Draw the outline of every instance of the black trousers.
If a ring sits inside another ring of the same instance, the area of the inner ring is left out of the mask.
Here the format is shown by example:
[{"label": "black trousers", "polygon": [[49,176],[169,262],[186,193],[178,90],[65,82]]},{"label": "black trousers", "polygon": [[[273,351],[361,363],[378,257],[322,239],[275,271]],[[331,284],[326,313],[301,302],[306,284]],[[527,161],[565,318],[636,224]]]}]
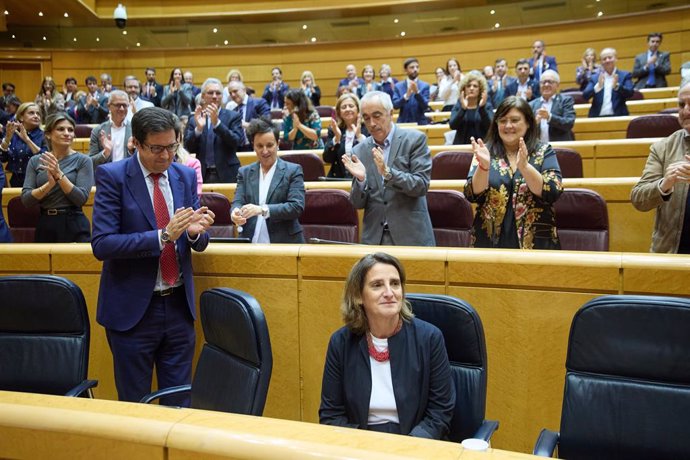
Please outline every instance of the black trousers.
[{"label": "black trousers", "polygon": [[49,215],[42,213],[37,224],[35,236],[35,242],[41,243],[91,242],[91,233],[90,224],[88,220],[81,210],[75,210],[53,215]]}]

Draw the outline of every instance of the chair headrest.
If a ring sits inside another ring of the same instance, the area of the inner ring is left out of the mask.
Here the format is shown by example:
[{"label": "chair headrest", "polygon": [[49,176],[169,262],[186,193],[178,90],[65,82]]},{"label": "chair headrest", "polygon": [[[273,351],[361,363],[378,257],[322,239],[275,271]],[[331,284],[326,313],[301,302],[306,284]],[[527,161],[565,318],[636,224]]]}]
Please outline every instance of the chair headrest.
[{"label": "chair headrest", "polygon": [[606,296],[594,299],[586,304],[576,313],[571,327],[566,365],[568,370],[675,383],[690,384],[690,362],[688,355],[690,344],[690,299],[667,297],[630,295],[626,296]]},{"label": "chair headrest", "polygon": [[0,331],[9,332],[18,332],[41,333],[49,332],[60,333],[79,333],[83,332],[88,321],[88,314],[81,289],[71,281],[60,277],[49,275],[31,275],[29,276],[16,276],[0,277]]}]

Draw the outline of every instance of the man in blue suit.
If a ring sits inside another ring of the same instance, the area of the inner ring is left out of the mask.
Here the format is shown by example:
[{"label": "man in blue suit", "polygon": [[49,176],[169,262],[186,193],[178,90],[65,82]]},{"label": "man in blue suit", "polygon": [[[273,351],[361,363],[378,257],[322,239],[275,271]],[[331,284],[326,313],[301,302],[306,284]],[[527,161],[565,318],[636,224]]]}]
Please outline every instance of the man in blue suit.
[{"label": "man in blue suit", "polygon": [[236,152],[239,146],[243,144],[244,134],[242,130],[241,115],[237,112],[221,108],[223,86],[219,79],[209,78],[202,84],[202,103],[196,107],[194,114],[188,121],[184,138],[184,146],[187,151],[196,153],[202,168],[203,183],[235,183],[240,165]]},{"label": "man in blue suit", "polygon": [[519,59],[515,66],[517,78],[511,80],[506,84],[505,97],[510,96],[519,96],[529,102],[540,96],[539,82],[531,79],[529,73],[530,69],[528,61],[525,59]]},{"label": "man in blue suit", "polygon": [[601,71],[594,74],[583,93],[583,97],[588,100],[593,97],[588,117],[623,116],[629,115],[626,104],[626,100],[632,96],[634,92],[631,73],[616,69],[617,56],[616,50],[612,48],[604,48],[600,54],[600,58],[602,67]]},{"label": "man in blue suit", "polygon": [[236,105],[233,110],[240,114],[242,118],[241,125],[242,123],[243,138],[238,151],[252,151],[252,146],[250,141],[246,134],[247,129],[251,120],[263,117],[271,118],[271,110],[267,102],[262,98],[256,98],[248,96],[243,82],[231,81],[227,86],[230,97]]},{"label": "man in blue suit", "polygon": [[[107,339],[113,355],[115,379],[119,400],[138,401],[151,390],[152,374],[155,364],[159,388],[163,388],[190,383],[195,345],[194,322],[196,313],[190,248],[202,252],[208,244],[209,238],[206,231],[213,222],[214,214],[205,208],[200,208],[195,175],[192,169],[173,161],[178,147],[178,121],[168,110],[152,107],[137,112],[131,121],[136,154],[122,161],[103,164],[96,172],[97,191],[94,202],[92,247],[95,257],[103,262],[98,300],[97,321],[105,327]],[[188,405],[189,398],[167,398],[163,403]]]},{"label": "man in blue suit", "polygon": [[408,78],[403,81],[398,82],[395,86],[393,101],[394,108],[399,109],[398,123],[416,123],[420,125],[425,125],[429,123],[429,119],[424,114],[428,109],[428,105],[430,93],[430,85],[422,80],[418,79],[419,65],[417,58],[408,58],[404,63],[404,68]]},{"label": "man in blue suit", "polygon": [[533,81],[538,82],[541,80],[541,74],[548,69],[558,73],[556,58],[551,56],[546,55],[545,48],[545,43],[541,40],[536,40],[533,44],[533,57],[529,58],[530,76]]}]

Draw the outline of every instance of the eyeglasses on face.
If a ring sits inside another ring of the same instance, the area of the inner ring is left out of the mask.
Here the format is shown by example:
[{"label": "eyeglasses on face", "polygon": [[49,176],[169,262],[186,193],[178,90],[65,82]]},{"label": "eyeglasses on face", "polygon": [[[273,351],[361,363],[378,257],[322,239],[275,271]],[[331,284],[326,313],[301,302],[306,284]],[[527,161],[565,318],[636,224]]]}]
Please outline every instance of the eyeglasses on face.
[{"label": "eyeglasses on face", "polygon": [[166,146],[160,145],[154,145],[142,144],[146,147],[154,154],[160,154],[166,150],[170,153],[175,154],[177,151],[180,144],[178,143],[174,143]]},{"label": "eyeglasses on face", "polygon": [[129,105],[128,103],[110,103],[109,106],[119,109],[128,109]]}]

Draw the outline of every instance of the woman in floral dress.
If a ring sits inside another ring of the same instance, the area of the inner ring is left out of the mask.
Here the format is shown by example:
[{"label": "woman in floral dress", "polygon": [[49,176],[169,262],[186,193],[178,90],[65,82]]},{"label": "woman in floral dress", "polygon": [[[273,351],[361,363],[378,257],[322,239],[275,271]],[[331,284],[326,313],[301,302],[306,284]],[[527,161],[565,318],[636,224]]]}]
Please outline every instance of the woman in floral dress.
[{"label": "woman in floral dress", "polygon": [[481,139],[471,139],[474,155],[474,159],[464,191],[467,199],[478,204],[473,226],[472,246],[477,247],[536,249],[560,249],[555,220],[554,203],[562,193],[561,174],[555,152],[550,145],[539,142],[539,126],[528,103],[521,98],[512,96],[507,98],[499,105],[489,128],[486,145]]}]

